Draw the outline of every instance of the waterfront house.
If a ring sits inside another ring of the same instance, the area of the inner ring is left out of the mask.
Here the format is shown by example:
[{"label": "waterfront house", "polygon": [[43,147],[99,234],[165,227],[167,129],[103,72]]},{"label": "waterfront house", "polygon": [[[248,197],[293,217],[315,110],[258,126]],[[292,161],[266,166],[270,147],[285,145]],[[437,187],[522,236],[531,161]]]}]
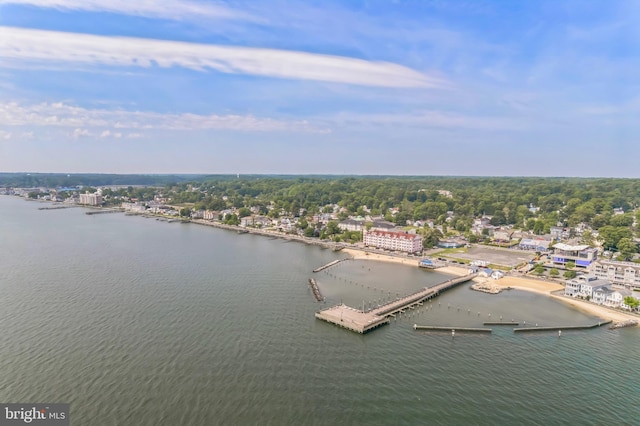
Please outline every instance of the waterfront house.
[{"label": "waterfront house", "polygon": [[[609,281],[604,280],[600,280],[596,277],[592,275],[582,275],[565,283],[565,295],[576,297],[580,297],[593,300],[595,292],[604,288],[609,288],[611,284]],[[606,300],[608,293],[603,293],[598,296],[603,298],[602,301]]]},{"label": "waterfront house", "polygon": [[610,286],[610,281],[602,280],[593,275],[581,275],[565,282],[565,295],[575,297],[592,298],[594,291],[600,288]]},{"label": "waterfront house", "polygon": [[484,268],[486,269],[481,269],[478,274],[478,276],[487,278],[491,277],[494,272],[495,271],[489,268]]},{"label": "waterfront house", "polygon": [[492,277],[495,281],[496,280],[503,278],[505,276],[504,272],[497,270],[491,274],[491,279]]}]

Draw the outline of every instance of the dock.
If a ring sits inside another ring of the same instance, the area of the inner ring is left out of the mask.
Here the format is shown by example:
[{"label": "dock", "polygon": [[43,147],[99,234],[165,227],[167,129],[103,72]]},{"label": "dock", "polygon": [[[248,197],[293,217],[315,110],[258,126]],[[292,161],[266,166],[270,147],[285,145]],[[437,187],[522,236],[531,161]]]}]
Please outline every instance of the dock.
[{"label": "dock", "polygon": [[309,284],[312,292],[317,302],[323,302],[324,298],[321,293],[317,284],[316,280],[312,278],[309,279]]},{"label": "dock", "polygon": [[578,326],[556,326],[534,327],[518,328],[514,328],[513,332],[531,332],[552,331],[575,330],[584,330],[596,328],[609,324],[613,321],[609,320],[607,321],[602,321],[592,325]]},{"label": "dock", "polygon": [[447,327],[439,326],[422,326],[414,324],[413,326],[414,330],[438,331],[457,332],[473,332],[488,333],[492,333],[492,328],[477,328],[461,327],[451,326]]},{"label": "dock", "polygon": [[313,270],[314,274],[315,273],[319,272],[325,269],[335,265],[339,263],[349,259],[350,258],[346,258],[342,259],[338,259],[330,262]]},{"label": "dock", "polygon": [[419,291],[399,299],[377,307],[368,311],[355,309],[342,304],[335,306],[316,312],[315,317],[325,321],[362,334],[390,322],[389,317],[393,317],[397,313],[421,304],[425,301],[436,297],[441,293],[474,278],[478,275],[475,273],[467,275],[451,279],[432,287],[427,287]]},{"label": "dock", "polygon": [[519,326],[519,322],[484,322],[483,325],[488,326]]}]

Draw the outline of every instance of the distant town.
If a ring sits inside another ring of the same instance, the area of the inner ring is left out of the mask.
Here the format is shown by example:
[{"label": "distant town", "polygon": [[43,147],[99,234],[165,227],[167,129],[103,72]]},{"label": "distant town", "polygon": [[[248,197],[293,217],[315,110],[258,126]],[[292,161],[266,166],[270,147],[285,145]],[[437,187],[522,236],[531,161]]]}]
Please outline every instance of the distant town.
[{"label": "distant town", "polygon": [[261,177],[237,178],[159,185],[125,185],[68,186],[0,187],[0,194],[53,203],[50,208],[83,206],[152,217],[169,221],[179,220],[228,227],[244,232],[279,234],[307,242],[315,242],[414,259],[425,269],[455,264],[488,279],[499,279],[507,274],[559,282],[565,286],[564,295],[627,311],[638,311],[640,303],[640,256],[638,252],[638,223],[640,216],[638,186],[635,181],[603,179],[558,180],[554,179],[464,178],[396,179],[384,178],[293,178]]}]

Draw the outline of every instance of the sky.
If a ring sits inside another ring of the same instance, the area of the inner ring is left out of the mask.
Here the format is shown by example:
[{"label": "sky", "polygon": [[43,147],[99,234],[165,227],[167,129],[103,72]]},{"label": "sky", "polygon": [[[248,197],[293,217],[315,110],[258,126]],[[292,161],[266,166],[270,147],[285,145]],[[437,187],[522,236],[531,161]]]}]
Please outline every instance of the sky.
[{"label": "sky", "polygon": [[321,0],[217,1],[189,0],[0,0],[0,172],[118,173],[303,174],[640,177],[640,1],[544,0],[529,1],[439,0]]}]

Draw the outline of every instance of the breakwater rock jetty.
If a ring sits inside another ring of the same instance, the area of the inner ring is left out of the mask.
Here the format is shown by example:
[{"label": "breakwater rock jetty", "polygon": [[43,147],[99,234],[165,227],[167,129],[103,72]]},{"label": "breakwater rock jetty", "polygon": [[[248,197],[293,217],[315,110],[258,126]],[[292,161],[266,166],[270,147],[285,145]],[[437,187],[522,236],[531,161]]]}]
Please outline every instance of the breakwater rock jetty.
[{"label": "breakwater rock jetty", "polygon": [[609,329],[613,329],[629,327],[637,326],[639,321],[635,320],[628,320],[621,322],[617,322],[613,324],[609,327]]},{"label": "breakwater rock jetty", "polygon": [[473,284],[470,288],[474,290],[483,292],[491,294],[496,294],[500,293],[503,289],[503,287],[501,287],[489,281],[485,281],[483,282],[478,282]]},{"label": "breakwater rock jetty", "polygon": [[316,280],[310,277],[309,281],[309,285],[316,301],[320,302],[324,302],[324,298],[321,293],[317,284]]}]

